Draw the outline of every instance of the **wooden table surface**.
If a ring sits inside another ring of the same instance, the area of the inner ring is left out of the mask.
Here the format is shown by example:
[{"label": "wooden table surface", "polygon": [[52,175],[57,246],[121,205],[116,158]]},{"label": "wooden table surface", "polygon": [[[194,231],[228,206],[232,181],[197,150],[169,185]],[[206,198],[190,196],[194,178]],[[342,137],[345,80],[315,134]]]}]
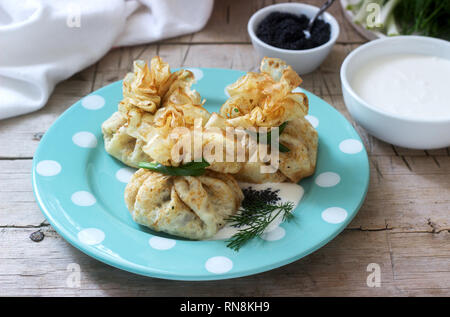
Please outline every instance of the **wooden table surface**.
[{"label": "wooden table surface", "polygon": [[[216,0],[213,13],[206,27],[198,33],[147,45],[113,49],[97,63],[59,84],[45,107],[38,112],[6,120],[0,121],[0,295],[80,295],[84,296],[101,295],[194,296],[321,296],[357,296],[450,295],[450,148],[425,151],[404,149],[383,142],[367,134],[364,129],[354,124],[364,142],[370,158],[371,180],[366,201],[354,220],[338,237],[316,252],[287,266],[253,276],[221,281],[197,282],[168,281],[139,276],[116,269],[87,256],[70,245],[56,233],[46,221],[34,199],[31,183],[31,169],[33,155],[43,134],[63,111],[82,97],[97,89],[120,79],[130,70],[134,59],[148,59],[158,54],[174,68],[183,66],[228,68],[248,71],[256,68],[259,63],[247,35],[246,24],[253,11],[277,1],[260,1]],[[341,34],[330,55],[316,72],[303,76],[303,87],[324,99],[352,121],[346,110],[341,93],[339,75],[340,65],[348,53],[365,42],[344,18],[337,2],[329,10],[340,22]],[[382,283],[377,287],[369,287],[366,282],[370,273],[367,269],[370,263],[379,264]],[[46,235],[42,242],[33,242],[28,236],[39,229]],[[73,267],[80,267],[80,283],[71,283]],[[321,0],[302,2],[320,3]]]}]

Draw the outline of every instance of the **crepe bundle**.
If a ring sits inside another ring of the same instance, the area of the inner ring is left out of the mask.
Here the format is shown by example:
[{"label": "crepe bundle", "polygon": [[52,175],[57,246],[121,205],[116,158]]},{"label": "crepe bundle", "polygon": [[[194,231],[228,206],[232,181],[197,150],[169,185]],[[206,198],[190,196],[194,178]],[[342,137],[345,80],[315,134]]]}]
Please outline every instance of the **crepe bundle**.
[{"label": "crepe bundle", "polygon": [[268,164],[263,162],[259,159],[255,162],[247,162],[236,175],[236,179],[247,182],[258,183],[291,181],[296,183],[303,178],[313,174],[315,169],[318,141],[317,132],[305,118],[308,112],[308,98],[302,93],[291,92],[302,82],[300,78],[292,69],[281,60],[276,58],[264,58],[261,63],[260,73],[249,72],[227,88],[230,97],[220,109],[220,114],[227,119],[227,123],[235,127],[247,128],[252,127],[264,127],[268,128],[277,127],[286,122],[288,122],[278,141],[288,148],[289,152],[279,152],[280,161],[278,169],[273,173],[261,173],[261,167]]},{"label": "crepe bundle", "polygon": [[166,166],[177,167],[182,164],[204,159],[211,164],[206,168],[218,172],[235,174],[242,168],[243,162],[238,162],[236,157],[237,149],[237,144],[233,134],[229,135],[227,134],[224,126],[216,119],[219,115],[214,112],[205,124],[202,118],[201,123],[203,124],[179,126],[172,128],[170,124],[158,125],[165,120],[159,121],[163,118],[156,118],[153,125],[148,127],[146,136],[145,137],[146,143],[143,147],[143,151],[147,154],[155,161]]},{"label": "crepe bundle", "polygon": [[247,127],[271,127],[280,126],[283,122],[302,117],[308,112],[308,101],[306,96],[302,93],[292,93],[292,90],[299,86],[302,80],[292,68],[279,59],[266,57],[262,60],[260,68],[261,73],[249,72],[227,88],[230,97],[220,109],[220,114],[225,117],[230,119],[230,123],[234,126]]},{"label": "crepe bundle", "polygon": [[203,126],[211,115],[203,107],[200,95],[190,88],[195,79],[193,73],[187,70],[181,70],[171,73],[169,65],[165,63],[158,57],[154,57],[151,61],[151,69],[142,61],[134,61],[134,72],[127,74],[123,82],[123,99],[119,104],[118,110],[107,120],[102,125],[106,151],[113,156],[127,165],[137,167],[140,162],[147,162],[155,160],[144,149],[147,141],[157,134],[163,136],[167,135],[169,130],[180,126],[193,127],[195,119],[201,119]]},{"label": "crepe bundle", "polygon": [[252,183],[284,182],[286,181],[296,183],[302,179],[313,174],[315,170],[318,143],[317,132],[305,118],[299,118],[288,122],[287,126],[279,137],[279,142],[288,148],[290,152],[279,152],[279,162],[278,170],[273,173],[261,173],[261,167],[268,164],[260,161],[254,162],[249,162],[245,163],[240,171],[236,175],[236,179],[240,181]]},{"label": "crepe bundle", "polygon": [[195,240],[211,238],[224,226],[227,218],[236,213],[243,199],[243,194],[236,181],[230,175],[208,171],[203,176],[170,176],[146,170],[141,168],[133,176],[125,190],[125,200],[128,208],[135,222],[157,231],[162,231],[170,234]]}]

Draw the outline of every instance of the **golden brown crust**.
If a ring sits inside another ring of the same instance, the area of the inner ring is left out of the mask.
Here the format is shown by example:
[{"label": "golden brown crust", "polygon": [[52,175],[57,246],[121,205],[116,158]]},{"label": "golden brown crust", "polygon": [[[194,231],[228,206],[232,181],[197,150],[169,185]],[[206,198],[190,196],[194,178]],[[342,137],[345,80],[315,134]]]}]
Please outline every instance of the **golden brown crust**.
[{"label": "golden brown crust", "polygon": [[225,223],[225,219],[237,212],[243,198],[243,194],[236,181],[229,175],[208,171],[204,175],[195,177],[189,176],[168,176],[140,168],[132,177],[125,190],[125,201],[134,221],[157,231],[161,231],[178,236],[193,239],[205,239],[214,236]]},{"label": "golden brown crust", "polygon": [[285,153],[280,153],[280,162],[279,171],[284,175],[292,182],[296,183],[302,179],[313,174],[315,170],[318,145],[318,137],[317,132],[306,119],[300,118],[289,122],[284,131],[280,137],[280,142],[291,150]]},{"label": "golden brown crust", "polygon": [[233,84],[229,86],[228,91],[231,96],[221,108],[220,113],[227,118],[227,124],[246,129],[253,127],[277,127],[285,122],[289,122],[280,137],[280,142],[291,150],[286,153],[280,152],[279,167],[274,173],[261,173],[262,162],[246,162],[240,171],[236,174],[236,178],[241,181],[257,183],[290,181],[296,182],[314,173],[316,161],[318,139],[316,131],[304,117],[308,112],[309,108],[308,99],[305,94],[292,92],[301,82],[301,78],[287,65],[280,59],[267,57],[262,60],[260,69],[261,73],[248,73]]},{"label": "golden brown crust", "polygon": [[118,111],[109,118],[102,126],[105,142],[106,151],[129,166],[136,167],[140,161],[153,161],[152,153],[145,153],[145,147],[150,139],[157,134],[165,138],[173,127],[193,127],[195,119],[202,118],[205,125],[210,115],[202,106],[203,103],[199,94],[190,88],[195,79],[193,73],[187,70],[181,70],[171,73],[169,65],[163,62],[161,58],[157,56],[151,60],[151,69],[144,61],[134,61],[134,73],[128,73],[123,82],[123,100],[119,103]]},{"label": "golden brown crust", "polygon": [[227,88],[230,97],[221,108],[220,114],[229,119],[233,126],[237,126],[237,124],[259,127],[272,127],[281,125],[283,122],[292,120],[296,118],[302,117],[308,113],[308,103],[306,95],[302,93],[293,93],[292,91],[301,83],[301,79],[292,68],[279,59],[265,57],[261,63],[261,73],[250,72],[240,78],[234,83]]}]

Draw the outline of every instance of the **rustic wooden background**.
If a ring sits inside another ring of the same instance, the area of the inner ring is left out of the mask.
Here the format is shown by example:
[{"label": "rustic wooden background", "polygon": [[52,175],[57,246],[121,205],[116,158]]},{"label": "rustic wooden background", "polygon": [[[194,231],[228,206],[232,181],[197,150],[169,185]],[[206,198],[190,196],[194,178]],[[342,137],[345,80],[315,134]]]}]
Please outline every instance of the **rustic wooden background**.
[{"label": "rustic wooden background", "polygon": [[[259,64],[246,32],[246,24],[253,11],[278,1],[261,1],[216,0],[214,11],[206,27],[201,32],[147,45],[114,49],[97,63],[59,84],[45,107],[38,112],[6,120],[0,121],[0,295],[80,295],[219,296],[281,296],[322,295],[333,296],[450,295],[450,148],[422,152],[389,145],[370,136],[360,126],[354,125],[362,137],[370,157],[371,181],[366,201],[354,221],[334,240],[318,251],[296,262],[278,269],[253,276],[229,280],[205,282],[179,282],[148,278],[131,274],[108,266],[83,254],[60,237],[45,220],[33,196],[30,177],[33,154],[43,134],[63,111],[86,94],[120,79],[130,70],[134,59],[148,59],[159,54],[173,66],[213,67],[252,70]],[[304,77],[303,87],[323,98],[350,119],[342,99],[339,76],[340,65],[349,52],[365,42],[344,18],[339,5],[335,3],[329,10],[340,22],[341,34],[332,52],[319,70]],[[368,263],[378,263],[381,268],[381,286],[373,289],[366,285]],[[81,266],[81,285],[77,288],[68,287],[66,281],[70,273],[67,268],[71,262]],[[38,243],[31,241],[28,235],[40,229],[45,235],[44,240]],[[319,4],[323,0],[311,1],[304,2]]]}]

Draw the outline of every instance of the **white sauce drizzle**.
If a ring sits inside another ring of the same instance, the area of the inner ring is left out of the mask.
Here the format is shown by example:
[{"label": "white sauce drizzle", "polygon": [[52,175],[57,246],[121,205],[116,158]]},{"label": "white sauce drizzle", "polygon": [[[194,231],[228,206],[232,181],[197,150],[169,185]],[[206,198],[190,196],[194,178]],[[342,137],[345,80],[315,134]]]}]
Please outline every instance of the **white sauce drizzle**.
[{"label": "white sauce drizzle", "polygon": [[[278,195],[281,199],[279,202],[283,203],[291,201],[290,202],[294,203],[294,211],[304,194],[304,189],[300,185],[292,183],[271,183],[259,184],[243,183],[239,183],[239,186],[243,189],[250,187],[256,190],[262,190],[270,188],[274,190],[280,189]],[[231,237],[241,229],[245,227],[239,228],[233,228],[230,224],[226,224],[222,229],[218,231],[216,235],[208,240],[218,240],[227,239]],[[270,232],[278,227],[282,221],[282,215],[280,214],[266,229],[264,233]],[[276,213],[277,211],[273,212]]]},{"label": "white sauce drizzle", "polygon": [[381,57],[367,63],[357,71],[351,81],[351,85],[357,94],[370,105],[390,113],[405,116],[411,118],[423,118],[429,119],[450,117],[450,60],[434,56],[429,56],[417,54],[396,54]]}]

